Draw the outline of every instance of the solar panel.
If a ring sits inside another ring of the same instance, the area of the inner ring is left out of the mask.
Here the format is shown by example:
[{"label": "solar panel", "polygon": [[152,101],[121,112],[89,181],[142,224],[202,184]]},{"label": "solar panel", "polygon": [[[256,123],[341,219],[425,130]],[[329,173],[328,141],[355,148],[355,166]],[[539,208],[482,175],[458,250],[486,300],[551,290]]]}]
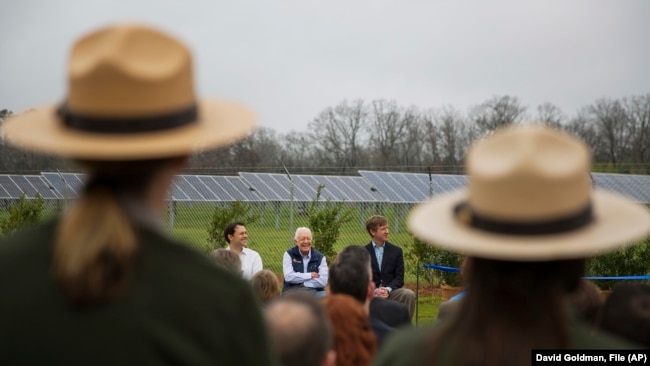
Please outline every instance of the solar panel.
[{"label": "solar panel", "polygon": [[303,194],[300,198],[301,201],[309,202],[315,200],[319,186],[323,184],[323,189],[321,190],[320,201],[341,201],[346,199],[346,198],[339,188],[325,176],[311,175],[294,175],[293,177],[296,184],[301,190]]},{"label": "solar panel", "polygon": [[[386,197],[377,192],[372,192],[371,187],[363,177],[312,175],[292,175],[293,183],[293,200],[301,202],[308,202],[315,199],[318,186],[324,185],[320,198],[322,200],[356,202],[377,202],[386,201]],[[291,182],[285,174],[263,173],[240,173],[243,179],[252,187],[270,201],[288,201],[292,198],[290,194]]]},{"label": "solar panel", "polygon": [[318,188],[321,184],[324,188],[321,190],[320,201],[350,201],[351,197],[344,192],[344,188],[342,183],[335,183],[330,176],[306,175],[294,175],[293,178],[298,191],[301,193],[297,195],[296,200],[308,202],[314,200],[316,196]]},{"label": "solar panel", "polygon": [[59,196],[65,198],[78,197],[84,183],[86,176],[85,174],[72,173],[42,172],[41,175],[49,186],[53,187]]},{"label": "solar panel", "polygon": [[394,188],[396,186],[384,180],[385,174],[378,174],[384,172],[365,171],[359,170],[359,174],[369,182],[371,186],[375,188],[379,192],[383,195],[391,202],[406,202],[403,197],[402,198]]},{"label": "solar panel", "polygon": [[187,182],[189,184],[207,201],[221,201],[214,191],[211,190],[199,176],[193,175],[184,175],[183,177]]},{"label": "solar panel", "polygon": [[208,200],[231,202],[238,201],[262,201],[265,199],[262,196],[244,182],[240,177],[228,176],[184,176],[188,181],[196,189]]},{"label": "solar panel", "polygon": [[389,199],[390,202],[401,203],[414,203],[422,201],[411,193],[412,187],[404,186],[405,180],[398,176],[403,173],[379,172],[358,171],[362,176],[370,181],[373,186],[374,186]]},{"label": "solar panel", "polygon": [[213,180],[211,176],[200,176],[185,176],[186,180],[197,190],[198,190],[205,199],[209,201],[227,201],[228,199],[224,199],[223,195],[221,191],[216,185],[215,181]]},{"label": "solar panel", "polygon": [[178,183],[176,179],[175,179],[172,185],[171,192],[171,197],[173,201],[191,201],[190,197],[182,190]]},{"label": "solar panel", "polygon": [[3,197],[5,198],[16,199],[20,198],[24,191],[20,189],[11,178],[9,175],[0,175],[0,184],[3,188],[6,193],[7,197]]},{"label": "solar panel", "polygon": [[25,176],[25,177],[34,187],[41,196],[45,199],[57,199],[61,197],[56,193],[55,188],[48,185],[42,176],[35,175]]},{"label": "solar panel", "polygon": [[0,198],[4,199],[8,199],[12,198],[10,194],[6,191],[2,185],[2,183],[0,183]]},{"label": "solar panel", "polygon": [[420,173],[386,172],[364,171],[358,171],[362,176],[388,198],[390,202],[413,203],[421,202],[433,196],[464,187],[467,181],[466,176],[456,175],[432,174],[429,182],[429,175]]},{"label": "solar panel", "polygon": [[8,177],[14,181],[14,182],[25,195],[25,197],[31,199],[35,198],[38,192],[28,180],[24,176],[16,175],[11,175]]},{"label": "solar panel", "polygon": [[183,175],[178,175],[175,177],[175,181],[181,190],[188,196],[190,200],[195,201],[205,201],[204,197],[198,190],[194,188],[194,186],[187,181]]},{"label": "solar panel", "polygon": [[[232,193],[237,200],[246,201],[265,201],[264,197],[252,187],[248,185],[242,178],[233,176],[227,176],[223,177],[217,177],[219,178],[223,178],[226,184],[223,184],[228,191]],[[227,185],[232,186],[232,190],[229,189]]]},{"label": "solar panel", "polygon": [[355,202],[362,201],[358,195],[356,194],[354,190],[349,188],[347,183],[342,177],[332,176],[323,176],[323,180],[325,181],[325,185],[326,189],[331,188],[333,192],[333,201],[342,201]]},{"label": "solar panel", "polygon": [[646,204],[650,203],[650,177],[645,175],[608,174],[604,173],[592,173],[595,187],[623,195],[637,202]]},{"label": "solar panel", "polygon": [[[290,200],[289,188],[288,188],[283,185],[278,183],[278,180],[274,179],[274,176],[278,176],[281,174],[244,173],[240,172],[239,174],[246,182],[249,186],[253,188],[269,201],[286,201]],[[286,182],[288,187],[290,183],[285,175]]]},{"label": "solar panel", "polygon": [[[312,175],[294,175],[294,200],[299,201],[309,201],[314,200],[318,184],[324,184],[325,188],[322,192],[322,199],[333,201],[415,203],[425,200],[429,195],[429,179],[428,174],[391,172],[359,171],[361,177]],[[172,188],[172,199],[182,201],[288,201],[290,197],[290,181],[285,174],[253,173],[241,172],[239,177],[229,176],[208,176],[186,175],[177,177]],[[37,192],[44,198],[77,197],[81,191],[86,178],[86,174],[72,173],[44,172],[39,175],[0,175],[0,198],[9,199],[17,199],[25,192],[27,198],[33,198]],[[640,175],[593,173],[594,185],[599,188],[622,194],[637,202],[650,204],[650,176]],[[433,195],[458,189],[466,186],[468,177],[460,175],[433,174],[431,178],[431,190]]]},{"label": "solar panel", "polygon": [[427,174],[403,173],[388,173],[401,187],[403,191],[402,195],[409,198],[407,202],[421,202],[429,198],[429,186]]},{"label": "solar panel", "polygon": [[371,186],[365,178],[361,177],[341,177],[349,182],[348,186],[355,191],[355,192],[363,197],[364,201],[369,202],[385,202],[389,200],[382,194]]},{"label": "solar panel", "polygon": [[458,175],[447,175],[437,174],[432,176],[432,181],[436,183],[440,189],[439,193],[444,193],[460,189],[466,186],[466,176]]}]

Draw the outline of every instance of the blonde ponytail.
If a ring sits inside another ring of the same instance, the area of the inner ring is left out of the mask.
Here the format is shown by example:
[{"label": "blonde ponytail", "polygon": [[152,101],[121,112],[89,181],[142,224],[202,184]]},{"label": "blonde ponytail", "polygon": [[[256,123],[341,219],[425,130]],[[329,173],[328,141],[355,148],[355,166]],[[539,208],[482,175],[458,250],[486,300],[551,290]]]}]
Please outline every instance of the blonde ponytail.
[{"label": "blonde ponytail", "polygon": [[55,241],[53,270],[65,298],[72,305],[87,307],[109,302],[122,296],[132,280],[138,246],[133,226],[119,204],[115,195],[110,187],[98,185],[88,188],[86,192],[72,208],[62,218]]}]

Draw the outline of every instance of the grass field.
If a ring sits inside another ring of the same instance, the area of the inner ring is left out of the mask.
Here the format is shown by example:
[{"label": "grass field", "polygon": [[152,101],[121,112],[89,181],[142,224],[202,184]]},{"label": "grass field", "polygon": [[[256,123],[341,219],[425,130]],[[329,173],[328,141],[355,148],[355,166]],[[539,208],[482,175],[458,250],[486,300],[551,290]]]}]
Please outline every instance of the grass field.
[{"label": "grass field", "polygon": [[438,296],[419,296],[418,300],[417,319],[415,315],[413,320],[414,326],[417,322],[417,326],[425,326],[433,323],[436,321],[439,307],[442,302],[442,298]]}]

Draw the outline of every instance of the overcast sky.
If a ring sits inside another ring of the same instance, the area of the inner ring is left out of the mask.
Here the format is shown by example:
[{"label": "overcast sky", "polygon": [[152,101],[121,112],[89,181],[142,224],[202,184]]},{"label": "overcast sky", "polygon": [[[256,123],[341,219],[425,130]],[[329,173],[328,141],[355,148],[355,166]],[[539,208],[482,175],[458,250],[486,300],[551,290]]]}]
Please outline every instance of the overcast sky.
[{"label": "overcast sky", "polygon": [[345,99],[395,99],[399,104],[430,108],[449,104],[464,110],[493,96],[506,94],[518,97],[532,111],[542,102],[552,102],[569,114],[601,97],[617,98],[650,93],[650,0],[547,0],[517,1],[493,0],[414,1],[354,0],[238,1],[210,0],[3,0],[0,18],[0,108],[18,112],[29,107],[62,100],[65,96],[65,65],[72,42],[82,33],[116,21],[140,21],[165,29],[188,43],[194,54],[197,91],[201,96],[222,97],[246,102],[257,112],[260,124],[282,133],[307,130],[307,125],[320,111]]}]

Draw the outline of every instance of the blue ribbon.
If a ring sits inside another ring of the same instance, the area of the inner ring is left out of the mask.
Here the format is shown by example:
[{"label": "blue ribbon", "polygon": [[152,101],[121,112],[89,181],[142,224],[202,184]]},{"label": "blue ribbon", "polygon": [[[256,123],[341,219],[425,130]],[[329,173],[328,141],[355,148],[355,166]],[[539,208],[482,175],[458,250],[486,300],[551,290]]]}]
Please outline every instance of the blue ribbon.
[{"label": "blue ribbon", "polygon": [[[650,280],[650,275],[634,275],[630,276],[586,276],[583,278],[593,280]],[[450,272],[460,272],[460,269],[455,267],[450,267],[432,264],[423,264],[424,268],[435,269]]]},{"label": "blue ribbon", "polygon": [[433,264],[423,264],[423,265],[425,268],[436,269],[449,272],[460,272],[460,268],[442,266]]}]

